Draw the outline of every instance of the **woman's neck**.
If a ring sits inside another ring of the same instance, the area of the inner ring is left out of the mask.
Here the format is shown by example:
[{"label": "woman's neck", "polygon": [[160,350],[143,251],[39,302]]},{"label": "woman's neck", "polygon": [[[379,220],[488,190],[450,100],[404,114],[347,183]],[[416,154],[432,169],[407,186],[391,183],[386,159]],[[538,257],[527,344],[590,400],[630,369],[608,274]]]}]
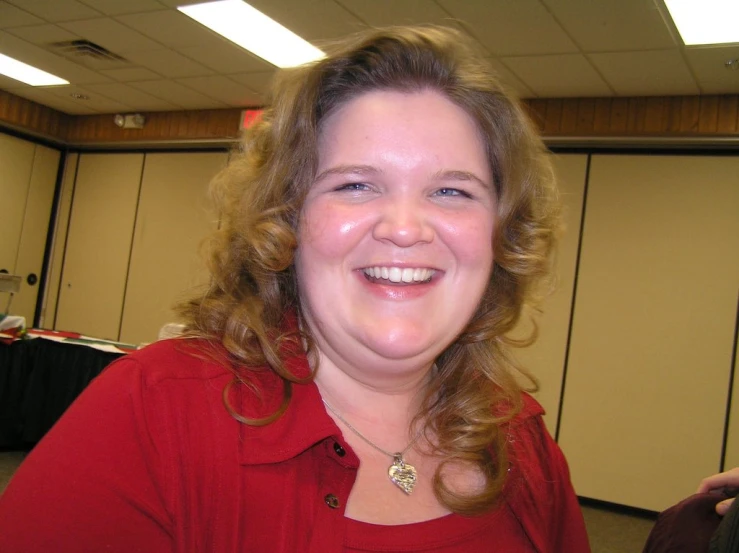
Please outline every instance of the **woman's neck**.
[{"label": "woman's neck", "polygon": [[345,419],[354,425],[385,429],[388,434],[406,436],[411,432],[410,425],[420,408],[430,369],[422,367],[414,371],[404,371],[402,378],[390,379],[383,374],[378,377],[371,371],[343,370],[327,359],[321,358],[315,380],[324,401],[328,404]]}]

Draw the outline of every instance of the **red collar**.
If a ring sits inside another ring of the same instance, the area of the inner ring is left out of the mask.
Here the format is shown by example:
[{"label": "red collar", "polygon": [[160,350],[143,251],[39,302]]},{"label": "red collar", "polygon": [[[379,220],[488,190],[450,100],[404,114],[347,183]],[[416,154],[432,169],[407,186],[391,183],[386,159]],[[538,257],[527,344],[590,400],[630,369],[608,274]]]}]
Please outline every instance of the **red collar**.
[{"label": "red collar", "polygon": [[[341,431],[327,413],[316,385],[312,381],[304,384],[292,384],[292,396],[285,412],[275,421],[262,427],[240,423],[240,463],[248,465],[278,463],[295,457],[327,438],[339,439]],[[266,417],[275,412],[282,402],[284,391],[283,381],[266,366],[248,372],[253,388],[243,384],[234,385],[230,395],[232,404],[244,417],[257,419]],[[301,378],[311,373],[305,353],[300,352],[286,360],[286,368],[293,374]]]}]

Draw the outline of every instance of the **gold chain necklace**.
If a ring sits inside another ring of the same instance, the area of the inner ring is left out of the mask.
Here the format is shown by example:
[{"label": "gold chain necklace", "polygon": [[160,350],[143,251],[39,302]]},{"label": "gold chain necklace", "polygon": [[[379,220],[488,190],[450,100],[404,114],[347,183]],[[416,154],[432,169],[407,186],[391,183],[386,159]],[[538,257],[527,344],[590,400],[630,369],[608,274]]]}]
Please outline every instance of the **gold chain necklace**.
[{"label": "gold chain necklace", "polygon": [[384,450],[371,441],[344,419],[329,403],[322,399],[324,404],[344,425],[361,439],[376,450],[392,458],[393,462],[388,469],[388,474],[391,481],[409,496],[412,492],[417,482],[417,472],[415,467],[405,462],[403,456],[410,450],[420,437],[422,432],[420,430],[410,443],[402,451],[394,453]]}]

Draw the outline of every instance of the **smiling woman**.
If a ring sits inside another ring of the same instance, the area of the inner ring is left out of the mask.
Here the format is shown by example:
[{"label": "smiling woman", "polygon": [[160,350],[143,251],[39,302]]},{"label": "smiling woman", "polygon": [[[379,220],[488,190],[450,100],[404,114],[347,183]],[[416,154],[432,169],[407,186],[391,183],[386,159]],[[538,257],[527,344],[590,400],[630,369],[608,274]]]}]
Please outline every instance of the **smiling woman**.
[{"label": "smiling woman", "polygon": [[543,427],[541,407],[521,388],[520,380],[536,381],[509,359],[509,333],[549,272],[558,224],[556,193],[546,152],[518,104],[504,91],[483,59],[459,33],[443,28],[396,28],[369,32],[341,43],[325,59],[282,73],[275,85],[271,106],[246,135],[242,152],[212,184],[223,224],[211,243],[211,286],[181,308],[189,327],[185,337],[156,344],[113,365],[92,385],[26,461],[0,502],[0,547],[3,551],[52,550],[275,552],[436,551],[441,553],[495,551],[588,552],[585,530],[562,453]]},{"label": "smiling woman", "polygon": [[[335,358],[321,356],[318,382],[334,382],[330,372],[338,367],[371,386],[403,386],[422,377],[446,347],[459,335],[473,314],[488,284],[492,268],[495,206],[491,173],[479,132],[467,113],[437,92],[372,91],[352,99],[325,119],[318,141],[318,173],[323,176],[308,191],[302,210],[296,266],[303,316],[321,353],[331,348]],[[463,174],[480,176],[463,180],[452,177]]]}]

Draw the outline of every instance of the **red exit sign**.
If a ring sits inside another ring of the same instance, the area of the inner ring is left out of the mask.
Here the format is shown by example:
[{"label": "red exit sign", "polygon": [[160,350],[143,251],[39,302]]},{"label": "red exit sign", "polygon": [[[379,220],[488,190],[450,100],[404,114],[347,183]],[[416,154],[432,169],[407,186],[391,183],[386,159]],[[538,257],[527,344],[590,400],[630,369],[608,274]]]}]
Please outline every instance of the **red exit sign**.
[{"label": "red exit sign", "polygon": [[241,128],[244,129],[248,128],[250,126],[262,116],[263,110],[261,109],[255,109],[251,110],[242,110],[242,117]]}]

